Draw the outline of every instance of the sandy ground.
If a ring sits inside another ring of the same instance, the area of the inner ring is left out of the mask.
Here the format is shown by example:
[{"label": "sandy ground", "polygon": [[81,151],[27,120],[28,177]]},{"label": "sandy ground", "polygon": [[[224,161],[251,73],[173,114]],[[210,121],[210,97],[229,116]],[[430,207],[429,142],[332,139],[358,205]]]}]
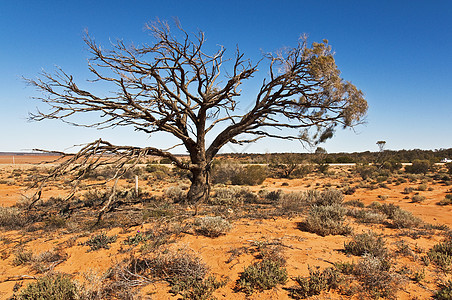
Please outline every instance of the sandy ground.
[{"label": "sandy ground", "polygon": [[[258,220],[241,219],[233,222],[233,229],[227,234],[216,238],[212,238],[191,234],[183,234],[176,244],[177,247],[188,247],[197,253],[210,268],[211,272],[216,276],[230,278],[226,286],[217,290],[214,295],[219,299],[290,299],[285,288],[295,285],[291,278],[285,286],[246,297],[244,293],[233,292],[234,285],[243,269],[254,261],[254,256],[250,253],[245,253],[231,260],[231,250],[248,247],[255,241],[269,241],[276,240],[281,243],[286,258],[289,277],[300,275],[305,276],[309,275],[309,267],[319,266],[321,269],[332,266],[332,262],[357,260],[358,258],[345,255],[341,250],[350,237],[342,236],[330,236],[322,237],[312,233],[304,232],[297,228],[298,223],[303,221],[303,217],[285,218],[280,217],[272,219]],[[12,291],[17,281],[7,279],[13,276],[36,275],[28,266],[13,266],[14,252],[20,244],[37,254],[52,249],[62,249],[69,259],[55,266],[56,271],[72,274],[81,281],[88,273],[100,275],[113,265],[131,254],[123,251],[125,238],[146,229],[147,224],[125,230],[118,228],[108,231],[108,235],[118,235],[118,240],[110,249],[87,252],[87,246],[79,245],[88,239],[89,235],[69,234],[57,231],[42,235],[38,232],[29,232],[8,231],[0,233],[0,299],[6,299],[12,295]],[[400,192],[407,186],[415,187],[419,184],[407,182],[397,186],[388,184],[389,189],[381,188],[373,190],[359,189],[352,195],[346,195],[345,200],[360,200],[367,205],[375,201],[382,203],[393,203],[421,218],[426,222],[434,224],[445,224],[452,227],[452,206],[439,206],[435,203],[442,199],[450,187],[436,184],[432,186],[432,190],[419,192],[427,199],[421,203],[413,203]],[[356,233],[371,230],[384,235],[388,242],[388,248],[395,250],[394,243],[402,239],[412,246],[427,250],[440,240],[442,236],[423,237],[416,239],[406,236],[400,237],[397,230],[388,228],[383,225],[364,225],[349,221]],[[341,183],[341,179],[310,177],[303,179],[266,179],[262,185],[250,189],[257,191],[263,188],[271,191],[281,189],[285,192],[301,191],[328,183],[333,186]],[[405,283],[402,289],[397,295],[397,299],[413,299],[413,294],[419,299],[427,299],[431,297],[440,274],[429,269],[426,273],[425,284],[419,285],[409,282]],[[26,188],[16,184],[0,183],[0,206],[10,206],[17,202],[27,193]],[[11,164],[11,157],[0,157],[0,169],[6,173],[16,169],[32,167],[31,163],[53,160],[54,157],[15,157],[16,166]],[[161,282],[141,289],[143,293],[152,293],[152,299],[179,299],[168,294],[168,283]],[[420,263],[404,258],[397,258],[397,265],[407,264],[412,267],[419,267]],[[316,299],[343,299],[347,297],[331,293],[324,293]],[[56,189],[48,189],[45,195],[61,195],[66,191]],[[380,196],[387,196],[385,200],[381,200]]]}]

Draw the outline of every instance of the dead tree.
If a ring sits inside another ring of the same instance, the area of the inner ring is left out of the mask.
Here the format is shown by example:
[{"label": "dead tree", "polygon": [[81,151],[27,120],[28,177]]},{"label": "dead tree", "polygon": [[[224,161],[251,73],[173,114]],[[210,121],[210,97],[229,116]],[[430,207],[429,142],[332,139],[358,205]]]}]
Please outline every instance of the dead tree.
[{"label": "dead tree", "polygon": [[[362,92],[349,82],[342,79],[327,40],[309,45],[305,36],[301,37],[297,46],[266,54],[259,63],[254,64],[237,49],[233,58],[228,61],[229,70],[225,70],[225,48],[221,47],[213,54],[204,53],[206,39],[203,32],[192,34],[186,32],[177,24],[174,33],[167,23],[158,21],[147,26],[153,37],[151,45],[127,46],[120,40],[109,50],[105,50],[86,34],[85,41],[92,55],[88,67],[97,81],[112,85],[111,95],[101,96],[81,87],[72,76],[60,69],[53,73],[41,73],[37,79],[27,81],[42,91],[43,96],[36,98],[50,105],[47,112],[39,111],[31,115],[31,120],[57,119],[78,126],[105,128],[127,126],[150,135],[159,132],[164,132],[177,138],[189,154],[190,161],[186,163],[169,151],[154,147],[117,146],[101,139],[85,145],[82,150],[55,170],[53,176],[74,172],[81,176],[86,172],[104,164],[112,163],[118,171],[115,176],[120,176],[126,166],[137,158],[152,155],[169,158],[177,167],[191,171],[192,183],[187,196],[189,203],[200,203],[208,197],[210,188],[209,176],[211,163],[218,151],[228,143],[251,143],[262,137],[268,137],[317,143],[331,137],[336,126],[351,127],[361,122],[367,111],[367,104]],[[257,83],[260,87],[256,95],[250,99],[240,99],[251,104],[249,111],[240,112],[237,105],[241,92],[239,88],[243,82],[252,78],[258,70],[258,66],[264,66],[268,75],[262,82]],[[73,120],[75,116],[91,112],[99,113],[99,122],[84,124]],[[219,130],[213,141],[207,145],[206,136]]]}]

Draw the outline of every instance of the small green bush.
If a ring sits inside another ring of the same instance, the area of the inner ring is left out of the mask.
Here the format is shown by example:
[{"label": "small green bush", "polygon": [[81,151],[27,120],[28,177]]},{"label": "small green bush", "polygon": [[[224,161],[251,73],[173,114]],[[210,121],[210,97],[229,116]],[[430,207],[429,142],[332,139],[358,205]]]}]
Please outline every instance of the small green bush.
[{"label": "small green bush", "polygon": [[363,202],[359,200],[353,199],[354,200],[350,200],[343,203],[344,205],[351,206],[355,207],[364,208],[365,206]]},{"label": "small green bush", "polygon": [[299,284],[295,288],[291,289],[290,296],[296,299],[303,299],[311,296],[318,295],[324,290],[328,291],[337,287],[340,281],[340,275],[337,269],[333,268],[328,268],[322,271],[309,268],[310,277],[304,277],[298,276],[293,279]]},{"label": "small green bush", "polygon": [[275,261],[268,259],[264,259],[253,264],[245,268],[237,282],[236,286],[236,290],[245,292],[248,295],[252,294],[255,290],[261,291],[271,289],[275,287],[279,284],[285,284],[288,278],[286,269],[283,267],[279,261]]},{"label": "small green bush", "polygon": [[109,244],[114,243],[117,239],[117,235],[109,237],[105,232],[101,233],[91,237],[88,241],[82,244],[91,248],[87,251],[95,251],[103,248],[104,249],[108,249],[110,248]]},{"label": "small green bush", "polygon": [[354,255],[358,256],[362,256],[365,254],[369,254],[374,256],[383,257],[387,256],[387,250],[385,241],[382,237],[371,231],[360,234],[354,235],[351,241],[344,244],[344,249],[345,253]]},{"label": "small green bush", "polygon": [[415,195],[412,197],[412,201],[410,202],[414,203],[418,203],[422,202],[426,199],[425,196],[419,195]]},{"label": "small green bush", "polygon": [[312,203],[313,205],[320,206],[325,206],[342,205],[344,198],[343,194],[340,190],[334,189],[327,189],[317,196]]},{"label": "small green bush", "polygon": [[74,300],[79,299],[78,294],[78,290],[76,284],[72,282],[70,278],[66,275],[60,274],[49,274],[45,276],[40,278],[35,282],[29,284],[20,292],[19,299],[22,300],[63,300]]},{"label": "small green bush", "polygon": [[337,205],[331,205],[327,206],[312,206],[304,223],[300,224],[302,228],[309,232],[315,233],[322,236],[331,235],[346,235],[351,233],[351,228],[345,224],[345,217],[347,209],[341,206]]},{"label": "small green bush", "polygon": [[407,173],[418,174],[424,174],[424,175],[430,170],[431,166],[431,162],[427,160],[414,160],[412,163],[412,165],[409,165],[405,166],[405,170]]},{"label": "small green bush", "polygon": [[433,246],[429,251],[427,254],[430,260],[434,262],[439,268],[445,272],[449,272],[452,271],[452,238],[449,238],[444,241]]}]

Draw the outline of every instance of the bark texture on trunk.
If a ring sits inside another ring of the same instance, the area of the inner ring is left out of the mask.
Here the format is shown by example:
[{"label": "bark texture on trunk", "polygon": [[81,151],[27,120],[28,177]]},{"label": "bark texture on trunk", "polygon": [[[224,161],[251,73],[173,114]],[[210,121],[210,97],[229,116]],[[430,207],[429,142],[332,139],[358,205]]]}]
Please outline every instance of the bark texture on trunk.
[{"label": "bark texture on trunk", "polygon": [[210,190],[210,171],[206,165],[205,167],[201,168],[192,169],[192,180],[191,178],[192,183],[188,192],[187,196],[187,200],[189,204],[195,204],[197,205],[207,200],[209,196]]}]

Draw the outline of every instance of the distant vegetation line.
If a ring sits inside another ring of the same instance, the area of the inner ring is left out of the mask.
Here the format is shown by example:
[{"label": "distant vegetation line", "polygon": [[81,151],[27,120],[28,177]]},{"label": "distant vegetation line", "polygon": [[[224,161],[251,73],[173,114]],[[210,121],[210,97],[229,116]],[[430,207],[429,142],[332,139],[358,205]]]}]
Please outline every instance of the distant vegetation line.
[{"label": "distant vegetation line", "polygon": [[291,159],[298,163],[307,162],[317,162],[320,160],[325,163],[370,163],[378,161],[411,162],[415,160],[428,160],[434,163],[440,162],[444,158],[452,158],[452,148],[447,149],[429,150],[422,150],[418,149],[410,150],[386,150],[382,152],[369,152],[371,151],[348,153],[273,153],[261,154],[239,153],[231,153],[218,155],[218,158],[231,158],[244,161],[244,162],[261,163],[265,163],[271,161],[276,161],[287,158],[287,156],[291,156]]},{"label": "distant vegetation line", "polygon": [[[452,158],[452,148],[447,149],[427,150],[413,149],[415,150],[386,150],[382,152],[373,152],[367,151],[363,152],[343,153],[283,153],[268,153],[264,154],[248,153],[226,153],[217,155],[217,159],[224,159],[226,158],[239,160],[245,163],[267,163],[273,161],[285,160],[289,155],[293,161],[297,163],[310,162],[317,162],[320,160],[325,163],[370,163],[381,160],[399,162],[413,162],[413,160],[428,160],[434,163],[439,162],[444,158]],[[51,155],[55,156],[59,154],[53,153],[29,152],[0,152],[0,156],[23,156],[30,155],[34,156],[43,155]],[[181,157],[186,155],[177,155]]]}]

